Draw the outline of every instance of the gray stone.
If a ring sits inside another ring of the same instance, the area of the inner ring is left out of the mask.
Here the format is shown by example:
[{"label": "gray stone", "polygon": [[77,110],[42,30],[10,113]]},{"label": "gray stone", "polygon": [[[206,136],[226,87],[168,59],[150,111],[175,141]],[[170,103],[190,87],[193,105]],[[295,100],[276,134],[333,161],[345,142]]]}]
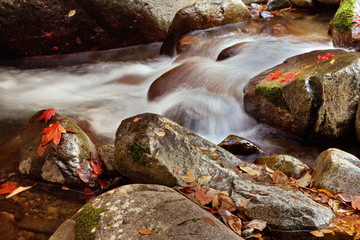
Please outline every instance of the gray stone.
[{"label": "gray stone", "polygon": [[267,1],[266,10],[270,11],[277,10],[289,7],[290,5],[290,1],[288,0],[270,0],[268,2]]},{"label": "gray stone", "polygon": [[244,3],[240,0],[216,0],[212,1],[198,1],[194,4],[179,10],[176,14],[169,28],[169,30],[161,48],[161,54],[173,55],[175,50],[176,45],[181,37],[187,33],[197,30],[210,28],[227,24],[245,21],[250,19],[249,11]]},{"label": "gray stone", "polygon": [[[99,161],[95,146],[86,134],[77,126],[73,120],[62,115],[58,114],[52,117],[48,123],[38,119],[44,111],[39,111],[25,124],[21,132],[21,156],[19,166],[20,172],[36,179],[76,187],[92,186],[91,187],[97,186],[96,177],[90,164],[90,161]],[[57,122],[68,132],[61,134],[61,139],[57,147],[51,140],[46,146],[42,155],[39,154],[38,150],[42,140],[42,130]]]},{"label": "gray stone", "polygon": [[[158,185],[148,185],[135,184],[128,185],[112,190],[97,197],[86,204],[86,208],[99,209],[98,219],[93,226],[97,226],[93,231],[94,240],[137,239],[153,239],[186,240],[190,239],[239,240],[243,239],[222,223],[215,217],[194,203],[175,191],[167,187]],[[85,207],[84,207],[69,220],[63,223],[68,226],[61,226],[49,240],[75,240],[74,235],[79,237],[79,231],[90,231],[93,229],[80,229],[84,226],[78,226],[77,216],[87,217],[85,213],[81,213]],[[139,233],[140,228],[145,228],[153,232],[146,236]],[[216,226],[209,222],[210,219]]]},{"label": "gray stone", "polygon": [[360,180],[360,161],[358,158],[351,154],[335,148],[330,148],[320,154],[317,158],[314,164],[313,169],[313,182],[315,187],[322,188],[332,191],[336,193],[346,193],[354,195],[360,195],[360,185],[358,184]]},{"label": "gray stone", "polygon": [[[259,181],[244,173],[236,173],[232,170],[238,165],[243,166],[250,166],[223,149],[185,129],[176,123],[162,116],[146,113],[123,120],[116,133],[115,150],[116,169],[122,174],[135,182],[154,183],[170,186],[183,186],[188,184],[181,178],[186,175],[188,171],[192,170],[195,176],[195,181],[202,176],[213,176],[204,186],[220,190],[226,190],[232,193],[232,197],[237,204],[247,198],[254,197],[254,201],[248,204],[246,212],[251,219],[261,215],[261,219],[270,223],[271,227],[286,230],[316,229],[325,227],[331,222],[333,215],[331,210],[313,201],[300,192],[282,189],[278,186]],[[248,195],[251,190],[257,191],[259,188],[270,196],[261,198],[256,193]],[[276,211],[264,211],[260,206],[266,206],[271,205]],[[290,196],[295,196],[304,200],[298,200]],[[303,223],[299,225],[299,219],[304,219]]]},{"label": "gray stone", "polygon": [[313,8],[314,6],[314,1],[312,0],[290,0],[292,4],[293,4],[297,7],[304,8]]},{"label": "gray stone", "polygon": [[275,170],[279,170],[286,174],[289,177],[300,178],[305,172],[309,171],[309,167],[301,161],[298,159],[289,155],[275,155],[273,156],[268,156],[257,158],[255,161],[256,164],[265,165],[269,167],[270,169]]},{"label": "gray stone", "polygon": [[109,144],[101,146],[97,150],[99,155],[107,171],[112,172],[116,171],[115,170],[114,153],[114,145],[110,144]]}]

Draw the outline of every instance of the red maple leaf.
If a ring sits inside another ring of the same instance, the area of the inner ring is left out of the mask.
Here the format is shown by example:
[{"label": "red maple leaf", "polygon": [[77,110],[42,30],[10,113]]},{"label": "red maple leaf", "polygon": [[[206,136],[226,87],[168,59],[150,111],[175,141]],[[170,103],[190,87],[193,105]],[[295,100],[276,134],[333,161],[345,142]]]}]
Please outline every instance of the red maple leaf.
[{"label": "red maple leaf", "polygon": [[100,162],[96,161],[90,161],[91,167],[92,167],[95,174],[98,175],[102,174],[103,170],[101,166]]},{"label": "red maple leaf", "polygon": [[196,190],[195,195],[196,199],[198,199],[199,200],[201,205],[205,205],[211,202],[213,199],[215,195],[211,195],[205,194],[208,192],[203,188],[201,188]]},{"label": "red maple leaf", "polygon": [[354,198],[351,202],[351,206],[356,210],[360,210],[360,196],[354,196]]},{"label": "red maple leaf", "polygon": [[20,186],[16,185],[18,184],[10,183],[5,183],[0,186],[1,187],[3,187],[0,190],[0,194],[4,194],[11,193]]},{"label": "red maple leaf", "polygon": [[45,124],[49,123],[48,122],[51,118],[51,117],[55,115],[55,110],[53,109],[48,109],[44,111],[38,118],[39,122],[40,121],[43,119],[45,120]]},{"label": "red maple leaf", "polygon": [[279,78],[283,73],[282,71],[276,71],[271,73],[268,75],[268,76],[267,80],[270,81],[274,80]]},{"label": "red maple leaf", "polygon": [[323,56],[319,55],[318,54],[317,60],[318,62],[326,60],[334,56],[336,56],[330,53],[327,53],[327,54]]},{"label": "red maple leaf", "polygon": [[295,78],[296,74],[294,73],[290,73],[286,75],[286,76],[279,80],[279,82],[289,82],[293,80]]},{"label": "red maple leaf", "polygon": [[49,125],[49,127],[43,129],[42,133],[44,133],[44,135],[42,137],[41,145],[43,145],[43,146],[52,141],[56,147],[59,143],[61,139],[62,135],[62,133],[66,133],[66,129],[64,129],[58,121],[54,123]]}]

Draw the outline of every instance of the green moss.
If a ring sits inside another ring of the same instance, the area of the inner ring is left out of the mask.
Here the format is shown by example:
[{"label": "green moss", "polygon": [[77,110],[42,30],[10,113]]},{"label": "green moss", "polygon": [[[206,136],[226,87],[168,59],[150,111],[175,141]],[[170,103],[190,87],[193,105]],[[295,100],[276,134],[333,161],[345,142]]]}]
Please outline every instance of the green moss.
[{"label": "green moss", "polygon": [[76,223],[75,230],[75,239],[78,240],[92,240],[95,238],[95,234],[96,230],[99,226],[98,221],[99,223],[100,217],[100,213],[104,212],[108,209],[101,208],[97,209],[93,207],[93,206],[89,204],[85,204],[81,210],[78,214],[74,219]]},{"label": "green moss", "polygon": [[263,97],[276,106],[284,109],[288,109],[288,107],[283,97],[282,93],[282,89],[283,87],[277,85],[269,86],[263,86],[259,85],[255,87],[255,95],[258,95]]},{"label": "green moss", "polygon": [[336,28],[345,30],[350,31],[352,30],[352,23],[354,15],[354,8],[355,0],[344,0],[342,4],[337,11],[333,19],[333,26]]},{"label": "green moss", "polygon": [[145,165],[145,155],[151,152],[149,150],[148,148],[145,148],[137,142],[136,141],[131,145],[130,150],[130,152],[133,159],[135,163],[142,165]]}]

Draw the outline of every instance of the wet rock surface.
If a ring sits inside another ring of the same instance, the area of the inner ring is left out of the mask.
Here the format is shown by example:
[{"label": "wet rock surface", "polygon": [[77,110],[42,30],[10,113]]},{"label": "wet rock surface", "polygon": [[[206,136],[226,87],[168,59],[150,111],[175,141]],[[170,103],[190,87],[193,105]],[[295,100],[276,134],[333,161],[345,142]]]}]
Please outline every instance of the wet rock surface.
[{"label": "wet rock surface", "polygon": [[254,143],[244,138],[234,135],[229,135],[220,143],[218,145],[223,148],[234,154],[239,155],[248,155],[262,152],[262,150]]},{"label": "wet rock surface", "polygon": [[[83,186],[93,187],[98,186],[90,161],[99,161],[95,146],[84,132],[70,119],[62,115],[58,114],[52,117],[48,123],[38,118],[44,113],[44,110],[37,112],[25,125],[21,133],[21,157],[19,165],[20,172],[33,178],[40,180],[77,187],[85,187]],[[53,125],[58,122],[65,129],[65,133],[60,133],[61,138],[59,144],[56,146],[52,140],[43,148],[44,153],[39,153],[44,137],[44,129]]]},{"label": "wet rock surface", "polygon": [[[183,128],[176,123],[164,117],[149,113],[135,116],[122,121],[117,131],[115,143],[115,153],[116,169],[122,174],[135,182],[154,183],[170,186],[183,186],[187,185],[182,176],[186,175],[189,170],[193,171],[195,179],[205,176],[214,176],[205,186],[221,190],[227,190],[233,192],[231,196],[237,204],[246,199],[252,197],[257,200],[248,204],[246,212],[250,218],[260,217],[269,223],[272,227],[285,230],[316,229],[325,227],[331,222],[333,215],[331,210],[317,203],[298,191],[286,190],[277,186],[257,181],[242,173],[236,174],[231,168],[245,165],[245,163],[228,152]],[[276,209],[276,212],[262,210],[267,206]],[[258,196],[259,192],[251,192],[255,189],[264,192],[264,195]],[[299,218],[304,220],[301,225]],[[300,202],[297,198],[303,199]]]},{"label": "wet rock surface", "polygon": [[359,184],[357,184],[360,180],[360,161],[358,158],[351,154],[335,148],[331,148],[321,153],[317,158],[314,164],[313,169],[314,172],[313,175],[314,186],[327,189],[336,193],[346,193],[356,195],[360,195],[360,188]]},{"label": "wet rock surface", "polygon": [[[177,239],[181,240],[194,239],[235,239],[239,240],[243,239],[227,227],[211,214],[200,208],[194,203],[175,191],[164,186],[156,185],[150,185],[135,184],[124,186],[110,191],[99,196],[89,202],[76,214],[71,219],[66,221],[49,240],[67,240],[78,239],[82,236],[93,236],[94,240],[107,239],[128,239],[138,239],[142,238],[151,239]],[[90,214],[94,223],[85,222],[87,223],[80,226],[81,218],[89,218]],[[96,226],[93,232],[89,226]],[[89,209],[93,211],[93,213],[89,212]]]}]

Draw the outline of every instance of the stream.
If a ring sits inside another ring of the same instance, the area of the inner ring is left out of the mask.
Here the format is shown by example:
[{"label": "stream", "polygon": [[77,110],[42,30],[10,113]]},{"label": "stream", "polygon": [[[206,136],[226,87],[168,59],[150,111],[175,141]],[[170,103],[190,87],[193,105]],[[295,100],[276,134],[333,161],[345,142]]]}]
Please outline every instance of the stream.
[{"label": "stream", "polygon": [[[161,43],[157,43],[107,51],[80,53],[62,56],[33,57],[3,62],[0,71],[0,169],[7,172],[17,172],[19,153],[19,142],[18,135],[23,123],[39,110],[53,108],[59,113],[73,118],[98,146],[113,142],[116,130],[122,120],[140,113],[149,112],[161,114],[173,119],[203,137],[215,143],[221,142],[226,136],[233,134],[246,138],[256,143],[268,154],[290,154],[310,165],[323,148],[310,145],[291,135],[258,123],[245,113],[242,100],[243,89],[252,77],[292,56],[314,50],[333,48],[331,40],[327,34],[328,24],[334,12],[320,14],[309,12],[289,11],[283,13],[281,17],[275,17],[264,20],[257,20],[247,24],[235,24],[218,28],[194,32],[190,34],[200,40],[194,42],[181,53],[173,57],[158,55]],[[164,73],[185,62],[191,62],[194,70],[184,74],[185,83],[175,90],[153,101],[148,101],[148,90],[152,83]],[[218,55],[223,49],[240,42],[248,43],[241,53],[233,57],[220,61],[216,61]],[[196,81],[201,87],[191,87]]]}]

